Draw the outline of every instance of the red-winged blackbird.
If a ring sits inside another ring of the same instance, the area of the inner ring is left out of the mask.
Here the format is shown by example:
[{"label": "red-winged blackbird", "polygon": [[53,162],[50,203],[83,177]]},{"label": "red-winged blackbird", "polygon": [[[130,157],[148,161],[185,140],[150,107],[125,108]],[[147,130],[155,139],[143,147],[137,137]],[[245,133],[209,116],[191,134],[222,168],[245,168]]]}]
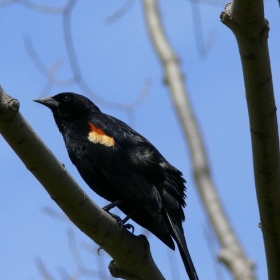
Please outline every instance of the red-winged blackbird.
[{"label": "red-winged blackbird", "polygon": [[191,280],[199,280],[189,253],[185,239],[182,224],[185,218],[183,210],[185,206],[185,181],[180,171],[170,164],[150,142],[122,121],[101,112],[97,106],[84,96],[67,92],[48,98],[35,100],[51,109],[56,123],[63,136],[70,159],[77,169],[84,180],[97,194],[113,203],[134,221],[154,234],[171,249],[175,250],[173,239],[176,241],[187,272]]}]

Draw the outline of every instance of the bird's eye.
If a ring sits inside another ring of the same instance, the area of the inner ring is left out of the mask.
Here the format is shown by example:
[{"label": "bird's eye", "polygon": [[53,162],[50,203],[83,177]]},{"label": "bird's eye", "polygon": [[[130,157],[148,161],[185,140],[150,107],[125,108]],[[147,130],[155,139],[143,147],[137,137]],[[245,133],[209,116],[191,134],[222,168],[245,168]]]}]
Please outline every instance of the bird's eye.
[{"label": "bird's eye", "polygon": [[71,99],[69,95],[65,95],[63,98],[63,101],[67,102],[68,101]]}]

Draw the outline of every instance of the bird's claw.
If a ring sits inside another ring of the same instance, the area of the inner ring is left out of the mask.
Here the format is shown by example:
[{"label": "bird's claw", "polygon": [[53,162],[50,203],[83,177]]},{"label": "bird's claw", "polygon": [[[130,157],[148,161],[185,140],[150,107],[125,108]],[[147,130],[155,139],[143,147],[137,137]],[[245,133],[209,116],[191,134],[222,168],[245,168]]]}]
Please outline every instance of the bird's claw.
[{"label": "bird's claw", "polygon": [[120,229],[124,228],[128,230],[132,229],[131,230],[131,232],[134,233],[134,226],[130,224],[126,223],[128,224],[125,224],[125,220],[123,220],[119,217],[117,215],[115,219],[119,226],[119,230],[122,230]]},{"label": "bird's claw", "polygon": [[97,250],[98,255],[101,256],[100,251],[104,249],[100,246]]},{"label": "bird's claw", "polygon": [[118,216],[109,212],[106,212],[113,218],[114,218],[117,223],[119,227],[119,231],[120,230],[124,227],[125,229],[129,230],[131,229],[132,231],[130,232],[134,233],[134,226],[130,224],[126,224],[124,223],[128,220],[126,219],[123,220]]},{"label": "bird's claw", "polygon": [[120,217],[116,216],[115,219],[119,227],[119,231],[120,230],[125,226],[122,219]]},{"label": "bird's claw", "polygon": [[112,205],[117,203],[118,201],[102,208],[113,218],[114,218],[118,225],[120,231],[123,227],[128,230],[132,229],[131,230],[131,232],[134,233],[134,226],[130,224],[126,223],[132,215],[134,213],[133,211],[131,215],[129,215],[124,219],[123,220],[118,216],[109,212],[109,210],[113,207],[111,207]]},{"label": "bird's claw", "polygon": [[133,234],[135,229],[133,225],[129,224],[125,224],[124,227],[128,230],[132,229],[131,230],[131,234],[132,232]]},{"label": "bird's claw", "polygon": [[[119,217],[115,215],[114,219],[115,219],[119,226],[119,230],[121,230],[123,227],[128,230],[132,229],[131,230],[131,231],[133,234],[135,229],[133,225],[129,224],[124,224],[122,219]],[[100,246],[97,250],[98,255],[101,256],[100,253],[101,249],[102,250],[104,249]]]}]

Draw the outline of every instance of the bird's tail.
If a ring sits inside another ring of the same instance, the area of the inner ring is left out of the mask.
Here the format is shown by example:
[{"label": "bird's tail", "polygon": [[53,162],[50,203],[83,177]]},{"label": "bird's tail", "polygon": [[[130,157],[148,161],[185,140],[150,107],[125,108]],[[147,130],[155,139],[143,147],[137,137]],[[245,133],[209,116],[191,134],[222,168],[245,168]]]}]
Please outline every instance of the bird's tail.
[{"label": "bird's tail", "polygon": [[199,280],[197,273],[188,250],[184,235],[183,230],[176,222],[176,219],[172,218],[166,210],[166,214],[171,226],[172,234],[176,242],[180,252],[181,257],[183,261],[185,268],[190,280]]}]

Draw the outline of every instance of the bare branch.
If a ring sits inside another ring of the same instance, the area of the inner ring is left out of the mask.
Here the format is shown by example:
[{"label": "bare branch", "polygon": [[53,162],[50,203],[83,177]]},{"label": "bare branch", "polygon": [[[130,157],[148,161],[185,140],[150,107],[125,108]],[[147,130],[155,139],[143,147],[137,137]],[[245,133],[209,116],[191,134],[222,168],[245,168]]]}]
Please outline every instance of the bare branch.
[{"label": "bare branch", "polygon": [[54,14],[61,14],[63,13],[65,8],[63,7],[46,6],[46,5],[35,3],[31,1],[27,0],[15,0],[14,3],[23,5],[24,6],[29,9],[35,10],[39,12],[49,13]]},{"label": "bare branch", "polygon": [[147,23],[151,38],[158,55],[161,60],[165,70],[165,79],[167,84],[170,88],[174,104],[186,136],[191,154],[193,166],[193,170],[197,185],[202,200],[210,220],[222,247],[221,256],[228,256],[228,258],[221,258],[233,274],[235,279],[250,280],[256,279],[254,272],[254,266],[251,260],[248,259],[232,228],[218,195],[211,176],[207,156],[199,127],[194,115],[188,96],[188,91],[184,83],[183,73],[180,67],[180,63],[165,34],[162,24],[156,0],[144,0],[144,5]]},{"label": "bare branch", "polygon": [[204,227],[204,234],[209,250],[213,263],[214,270],[216,275],[216,279],[219,280],[223,280],[224,278],[222,272],[223,274],[222,268],[220,262],[218,264],[216,260],[218,251],[217,244],[217,239],[214,233],[210,224],[208,222],[208,227]]},{"label": "bare branch", "polygon": [[[82,257],[76,241],[76,237],[74,232],[72,229],[68,229],[70,230],[67,230],[67,235],[70,249],[74,258],[77,267],[77,271],[71,276],[69,276],[69,274],[67,279],[78,279],[80,275],[81,276],[89,276],[94,277],[98,276],[98,279],[102,280],[103,279],[104,280],[108,278],[106,272],[105,274],[106,269],[104,265],[102,270],[101,267],[97,266],[98,270],[96,271],[92,269],[88,269],[86,268]],[[61,268],[60,271],[62,275],[66,275],[66,270]],[[96,253],[98,251],[96,250],[95,249],[94,254],[96,258],[101,259],[99,255],[98,257]]]},{"label": "bare branch", "polygon": [[178,264],[176,261],[176,255],[174,258],[174,255],[173,255],[171,250],[167,249],[168,251],[167,250],[168,261],[170,268],[171,273],[172,271],[172,279],[181,280],[179,273]]},{"label": "bare branch", "polygon": [[124,228],[120,229],[116,221],[108,214],[91,201],[89,197],[84,192],[65,169],[64,165],[59,162],[32,129],[23,117],[19,112],[19,102],[5,93],[0,86],[0,131],[2,135],[24,163],[29,171],[36,177],[53,199],[75,225],[88,236],[108,252],[115,259],[110,264],[110,271],[113,276],[118,277],[120,276],[126,279],[144,279],[142,280],[164,279],[154,262],[149,249],[149,244],[144,235],[135,236]]},{"label": "bare branch", "polygon": [[191,4],[192,12],[192,16],[194,24],[195,30],[194,34],[195,36],[196,45],[198,52],[201,56],[206,56],[210,49],[213,44],[215,38],[214,34],[211,34],[206,42],[205,42],[203,34],[202,22],[200,9],[199,4],[200,6],[200,1],[198,0],[188,0]]},{"label": "bare branch", "polygon": [[48,68],[43,62],[39,56],[33,45],[31,38],[28,34],[23,37],[25,47],[27,52],[33,63],[37,69],[42,75],[46,77],[46,82],[43,88],[41,94],[37,97],[39,98],[44,96],[48,96],[50,91],[51,91],[54,86],[70,86],[76,83],[75,78],[73,77],[65,80],[59,79],[56,76],[56,75],[60,68],[63,63],[63,59],[58,59],[54,62],[53,66],[49,69]]},{"label": "bare branch", "polygon": [[72,33],[71,22],[71,16],[77,0],[70,0],[63,14],[63,19],[64,39],[67,52],[70,63],[74,77],[77,83],[83,91],[91,96],[101,105],[114,109],[124,111],[130,113],[135,107],[135,103],[139,106],[139,102],[136,103],[136,101],[131,104],[126,105],[121,103],[113,102],[107,100],[103,98],[99,95],[95,93],[89,84],[84,80],[80,67],[77,56],[74,46]]},{"label": "bare branch", "polygon": [[83,270],[85,267],[83,260],[77,247],[76,238],[74,233],[73,230],[69,229],[67,230],[67,234],[69,245],[69,247],[71,251],[74,258],[76,264],[79,270]]},{"label": "bare branch", "polygon": [[43,278],[45,280],[53,280],[55,279],[46,268],[45,264],[44,263],[40,258],[36,258],[35,260],[37,268],[38,268],[39,272]]},{"label": "bare branch", "polygon": [[25,47],[27,52],[27,53],[35,66],[42,75],[46,76],[49,82],[56,85],[63,86],[69,86],[74,85],[75,81],[74,77],[64,80],[56,78],[56,74],[62,65],[63,64],[63,60],[58,58],[50,69],[45,65],[39,56],[33,45],[31,38],[28,34],[23,37]]},{"label": "bare branch", "polygon": [[261,227],[263,235],[267,260],[269,279],[280,279],[280,205],[279,201],[280,185],[280,169],[278,128],[276,111],[271,70],[269,53],[267,39],[268,39],[269,27],[268,21],[264,17],[264,5],[263,1],[237,0],[227,5],[225,10],[221,15],[221,21],[232,30],[237,39],[243,70],[249,116],[253,156],[254,172],[257,196],[261,220]]},{"label": "bare branch", "polygon": [[84,79],[82,75],[80,67],[74,46],[73,41],[71,23],[71,15],[77,1],[78,0],[70,0],[63,14],[63,19],[64,39],[66,48],[69,60],[76,82],[80,86],[82,90],[91,96],[100,104],[111,108],[125,111],[128,109],[128,105],[112,102],[106,100],[94,92]]},{"label": "bare branch", "polygon": [[45,215],[46,214],[55,219],[66,222],[70,222],[70,221],[66,215],[62,212],[59,212],[54,209],[55,208],[49,207],[43,207],[42,211]]},{"label": "bare branch", "polygon": [[[0,7],[9,6],[13,4],[21,4],[28,8],[41,12],[62,14],[63,22],[64,40],[71,69],[73,73],[73,76],[67,79],[61,79],[57,78],[57,73],[60,69],[64,61],[58,58],[50,68],[46,66],[34,47],[30,36],[26,34],[23,38],[26,50],[33,63],[39,72],[47,78],[45,84],[39,97],[48,96],[54,86],[68,87],[75,84],[78,84],[82,91],[94,98],[99,104],[110,108],[123,111],[127,113],[129,118],[129,123],[134,122],[134,112],[137,107],[140,106],[147,96],[152,83],[148,80],[146,83],[145,88],[135,99],[131,104],[125,104],[108,101],[101,96],[94,92],[92,88],[85,80],[82,74],[82,72],[74,46],[74,42],[72,34],[71,19],[77,0],[69,0],[65,6],[60,8],[38,4],[28,0],[12,0],[2,1],[0,0]],[[131,7],[135,1],[133,0],[127,0],[124,6],[108,19],[108,21],[112,21],[123,15]]]},{"label": "bare branch", "polygon": [[4,7],[10,6],[16,3],[17,0],[3,0],[1,1],[0,2],[0,7],[2,8],[6,8]]},{"label": "bare branch", "polygon": [[128,12],[135,2],[135,0],[127,0],[123,6],[113,14],[108,17],[109,18],[105,19],[105,23],[110,24],[111,24],[118,20],[122,17]]}]

